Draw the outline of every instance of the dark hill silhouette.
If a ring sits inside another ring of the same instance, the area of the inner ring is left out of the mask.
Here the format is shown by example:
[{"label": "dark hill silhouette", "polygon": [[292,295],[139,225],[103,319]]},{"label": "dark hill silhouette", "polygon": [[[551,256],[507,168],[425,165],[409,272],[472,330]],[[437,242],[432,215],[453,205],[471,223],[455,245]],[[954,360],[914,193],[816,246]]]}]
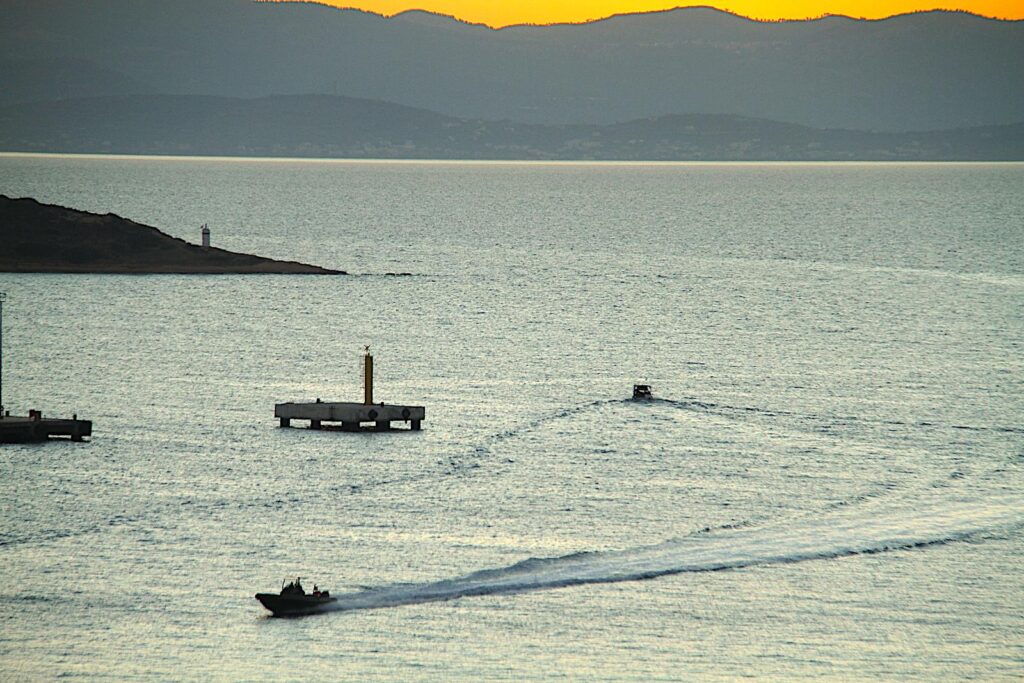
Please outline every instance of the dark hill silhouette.
[{"label": "dark hill silhouette", "polygon": [[[157,93],[246,97],[315,93],[383,100],[458,117],[552,124],[609,123],[672,114],[710,112],[794,122],[815,127],[895,131],[941,129],[1024,121],[1024,22],[994,21],[959,12],[927,12],[872,22],[833,17],[801,22],[759,23],[704,7],[622,16],[582,25],[520,26],[498,31],[418,11],[391,18],[308,3],[258,3],[242,0],[5,0],[0,28],[0,103],[98,95]],[[69,90],[67,73],[84,65],[87,79]],[[33,78],[24,78],[26,65],[31,65]]]},{"label": "dark hill silhouette", "polygon": [[914,133],[888,133],[814,128],[760,119],[723,115],[671,115],[608,125],[547,126],[453,118],[425,110],[376,101],[330,96],[278,96],[251,100],[219,97],[158,95],[67,100],[0,107],[0,150],[34,152],[380,158],[701,160],[1024,160],[1024,124]]},{"label": "dark hill silhouette", "polygon": [[204,248],[170,236],[152,227],[139,224],[112,214],[101,215],[40,203],[30,198],[13,199],[0,194],[0,271],[15,272],[116,273],[227,273],[340,274],[340,272],[294,262],[280,261],[213,248]]}]

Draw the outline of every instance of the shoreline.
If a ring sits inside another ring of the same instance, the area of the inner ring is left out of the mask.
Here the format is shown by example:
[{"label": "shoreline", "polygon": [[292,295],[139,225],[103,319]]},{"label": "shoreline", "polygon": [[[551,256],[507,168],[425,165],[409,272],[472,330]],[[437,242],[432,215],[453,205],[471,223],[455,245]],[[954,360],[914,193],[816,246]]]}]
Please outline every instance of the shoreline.
[{"label": "shoreline", "polygon": [[207,246],[196,245],[171,236],[154,227],[134,222],[112,213],[98,214],[40,202],[32,198],[13,198],[0,194],[0,242],[6,247],[0,255],[0,272],[16,273],[95,274],[123,274],[136,275],[159,274],[283,274],[344,275],[348,272],[292,261],[284,261]]}]

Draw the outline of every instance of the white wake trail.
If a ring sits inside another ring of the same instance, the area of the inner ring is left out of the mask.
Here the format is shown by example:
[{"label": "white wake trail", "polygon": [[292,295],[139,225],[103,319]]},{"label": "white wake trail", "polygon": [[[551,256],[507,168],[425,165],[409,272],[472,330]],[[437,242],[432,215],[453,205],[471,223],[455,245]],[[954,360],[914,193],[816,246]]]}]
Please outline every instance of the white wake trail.
[{"label": "white wake trail", "polygon": [[339,596],[330,609],[342,611],[379,608],[453,599],[468,596],[514,593],[582,584],[639,580],[679,573],[743,568],[749,566],[803,561],[903,549],[961,540],[980,533],[1007,530],[1024,525],[1024,498],[1006,496],[977,501],[938,501],[900,507],[855,508],[793,519],[766,526],[715,531],[655,545],[618,551],[582,553],[562,557],[529,559],[509,567],[480,571],[456,578],[421,584],[387,586]]}]

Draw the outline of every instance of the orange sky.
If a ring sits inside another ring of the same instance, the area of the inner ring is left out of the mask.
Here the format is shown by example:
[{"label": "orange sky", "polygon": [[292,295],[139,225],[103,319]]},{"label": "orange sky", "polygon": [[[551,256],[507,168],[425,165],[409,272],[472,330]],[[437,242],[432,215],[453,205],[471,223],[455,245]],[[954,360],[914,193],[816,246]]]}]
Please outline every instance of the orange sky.
[{"label": "orange sky", "polygon": [[[535,23],[580,22],[618,14],[661,10],[688,4],[682,0],[315,0],[325,4],[362,9],[389,16],[410,9],[422,9],[496,27],[519,23]],[[878,18],[919,10],[938,9],[959,9],[990,17],[1006,19],[1024,19],[1024,0],[723,0],[712,4],[720,9],[758,19],[806,18],[830,14],[839,14],[853,17]]]}]

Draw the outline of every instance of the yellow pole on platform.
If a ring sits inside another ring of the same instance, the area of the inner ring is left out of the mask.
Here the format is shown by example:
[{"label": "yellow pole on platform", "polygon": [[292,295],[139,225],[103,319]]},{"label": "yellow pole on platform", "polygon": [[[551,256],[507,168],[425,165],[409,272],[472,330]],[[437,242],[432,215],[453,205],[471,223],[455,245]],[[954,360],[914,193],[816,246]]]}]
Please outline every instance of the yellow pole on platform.
[{"label": "yellow pole on platform", "polygon": [[369,351],[369,346],[365,346],[364,365],[364,402],[367,406],[373,403],[373,358]]}]

